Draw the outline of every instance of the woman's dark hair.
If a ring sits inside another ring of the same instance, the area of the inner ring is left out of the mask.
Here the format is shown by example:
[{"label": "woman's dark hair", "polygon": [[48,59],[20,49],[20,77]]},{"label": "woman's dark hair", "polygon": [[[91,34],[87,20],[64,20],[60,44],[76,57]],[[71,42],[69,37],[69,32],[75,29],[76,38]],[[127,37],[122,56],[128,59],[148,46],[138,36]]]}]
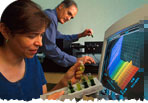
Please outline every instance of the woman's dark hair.
[{"label": "woman's dark hair", "polygon": [[77,7],[75,8],[78,8],[76,2],[73,0],[64,0],[58,5],[64,4],[64,7],[68,8],[69,7],[73,5]]},{"label": "woman's dark hair", "polygon": [[[38,5],[30,0],[18,0],[14,2],[9,5],[8,6],[4,11],[1,17],[1,21],[0,22],[4,23],[4,24],[10,31],[12,36],[14,33],[18,33],[22,34],[23,33],[36,32],[41,29],[41,28],[45,26],[45,27],[49,26],[50,22],[50,19],[44,14],[39,5]],[[0,45],[1,47],[4,43],[5,39],[0,32]]]}]

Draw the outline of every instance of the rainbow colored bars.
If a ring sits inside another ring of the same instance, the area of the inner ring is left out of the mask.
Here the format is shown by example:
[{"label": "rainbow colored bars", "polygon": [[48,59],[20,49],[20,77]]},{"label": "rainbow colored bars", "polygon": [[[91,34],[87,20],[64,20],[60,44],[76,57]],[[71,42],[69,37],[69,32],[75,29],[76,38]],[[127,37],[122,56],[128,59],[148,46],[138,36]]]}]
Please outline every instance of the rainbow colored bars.
[{"label": "rainbow colored bars", "polygon": [[132,61],[128,62],[126,62],[122,60],[120,60],[117,65],[116,65],[114,69],[111,69],[111,72],[109,69],[109,75],[114,81],[115,79],[115,81],[122,90],[125,88],[132,78],[136,73],[139,69],[139,68],[133,65],[132,66]]}]

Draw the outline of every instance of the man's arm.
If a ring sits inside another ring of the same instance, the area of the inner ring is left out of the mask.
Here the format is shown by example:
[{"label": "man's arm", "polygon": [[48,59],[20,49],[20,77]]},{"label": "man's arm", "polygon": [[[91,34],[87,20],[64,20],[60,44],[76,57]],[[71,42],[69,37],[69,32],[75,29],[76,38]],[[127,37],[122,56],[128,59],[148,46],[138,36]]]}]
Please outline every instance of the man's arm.
[{"label": "man's arm", "polygon": [[78,41],[78,34],[73,34],[71,35],[67,34],[63,34],[58,31],[57,30],[57,34],[56,39],[63,39],[64,41],[73,42]]},{"label": "man's arm", "polygon": [[91,29],[85,29],[82,33],[69,35],[70,34],[65,34],[67,35],[60,33],[61,32],[57,31],[57,38],[55,39],[63,39],[64,41],[73,42],[78,41],[80,38],[88,36],[89,36],[93,37],[92,33],[93,35],[93,30]]},{"label": "man's arm", "polygon": [[47,30],[46,31],[46,32],[43,37],[43,45],[41,49],[48,58],[52,60],[59,65],[66,67],[73,65],[75,62],[76,64],[77,58],[66,53],[62,51],[61,50],[58,46],[57,48],[57,46],[54,39],[55,39],[54,36],[55,35],[51,35],[51,31]]},{"label": "man's arm", "polygon": [[[77,62],[77,58],[66,53],[60,50],[61,49],[57,47],[56,42],[56,38],[58,35],[62,35],[61,33],[57,31],[57,22],[56,17],[52,11],[48,10],[45,11],[45,12],[52,21],[50,25],[51,26],[47,28],[45,33],[43,37],[43,46],[41,48],[42,52],[44,52],[47,57],[51,59],[56,63],[60,65],[65,67],[70,66]],[[70,35],[72,36],[68,35],[70,36],[63,36],[63,38],[73,42],[78,40],[79,36],[77,35]]]}]

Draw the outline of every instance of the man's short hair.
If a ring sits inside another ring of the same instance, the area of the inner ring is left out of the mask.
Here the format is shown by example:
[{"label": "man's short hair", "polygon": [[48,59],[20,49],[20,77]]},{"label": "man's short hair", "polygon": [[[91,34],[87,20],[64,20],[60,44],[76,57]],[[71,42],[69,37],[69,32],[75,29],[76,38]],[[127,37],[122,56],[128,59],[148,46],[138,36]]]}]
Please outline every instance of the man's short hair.
[{"label": "man's short hair", "polygon": [[73,0],[63,0],[58,6],[62,4],[64,4],[64,7],[68,8],[69,7],[73,5],[76,6],[77,9],[77,5],[75,1]]}]

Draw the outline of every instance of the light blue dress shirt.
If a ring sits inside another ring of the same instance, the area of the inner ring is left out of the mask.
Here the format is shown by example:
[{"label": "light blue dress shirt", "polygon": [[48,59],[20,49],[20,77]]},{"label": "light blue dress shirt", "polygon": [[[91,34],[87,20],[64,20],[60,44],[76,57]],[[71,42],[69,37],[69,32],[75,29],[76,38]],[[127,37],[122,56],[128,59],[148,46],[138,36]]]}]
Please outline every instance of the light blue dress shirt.
[{"label": "light blue dress shirt", "polygon": [[49,27],[46,30],[44,35],[43,36],[43,45],[40,49],[48,58],[52,60],[59,65],[64,66],[62,67],[67,67],[73,65],[75,62],[76,64],[77,58],[62,51],[61,50],[59,47],[57,47],[56,43],[56,39],[59,38],[65,40],[63,41],[74,42],[78,40],[78,34],[69,35],[65,35],[61,33],[57,30],[58,22],[57,16],[56,9],[50,10],[51,9],[47,9],[44,11],[47,16],[51,19],[51,23]]}]

